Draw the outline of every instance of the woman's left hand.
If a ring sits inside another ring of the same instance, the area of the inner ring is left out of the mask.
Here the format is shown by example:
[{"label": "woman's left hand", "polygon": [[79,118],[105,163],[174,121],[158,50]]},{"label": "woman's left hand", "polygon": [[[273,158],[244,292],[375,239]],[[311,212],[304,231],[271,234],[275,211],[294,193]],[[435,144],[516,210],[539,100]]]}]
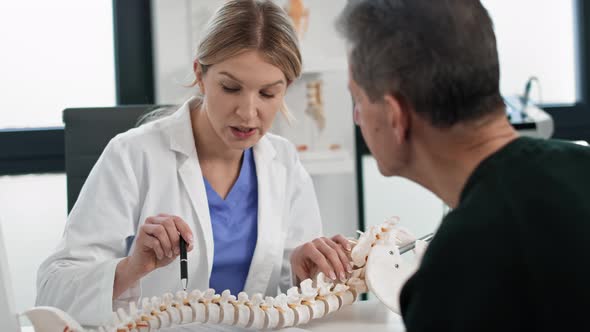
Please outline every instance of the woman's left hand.
[{"label": "woman's left hand", "polygon": [[299,282],[308,278],[315,276],[318,272],[322,272],[328,277],[334,280],[338,278],[343,282],[346,278],[346,273],[352,272],[352,266],[348,254],[351,249],[349,242],[343,235],[337,235],[330,238],[320,237],[299,246],[294,250],[291,256],[291,266],[293,271]]}]

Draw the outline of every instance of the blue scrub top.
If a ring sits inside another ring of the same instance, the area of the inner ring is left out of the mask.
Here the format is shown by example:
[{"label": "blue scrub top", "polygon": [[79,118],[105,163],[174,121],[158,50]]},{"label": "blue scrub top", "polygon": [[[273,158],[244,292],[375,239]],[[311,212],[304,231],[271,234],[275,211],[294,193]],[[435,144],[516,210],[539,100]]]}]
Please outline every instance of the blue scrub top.
[{"label": "blue scrub top", "polygon": [[240,172],[237,180],[224,200],[216,192],[205,178],[204,179],[209,206],[214,242],[214,254],[212,271],[209,283],[210,287],[216,290],[220,294],[224,289],[229,289],[233,295],[243,291],[257,240],[258,194],[257,177],[252,149],[244,150]]}]

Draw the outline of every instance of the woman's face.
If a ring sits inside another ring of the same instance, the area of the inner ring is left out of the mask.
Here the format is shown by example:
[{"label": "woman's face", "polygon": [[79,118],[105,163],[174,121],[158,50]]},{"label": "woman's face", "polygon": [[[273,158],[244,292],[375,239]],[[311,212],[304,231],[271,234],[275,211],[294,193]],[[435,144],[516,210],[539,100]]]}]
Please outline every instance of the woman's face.
[{"label": "woman's face", "polygon": [[287,81],[285,75],[279,68],[264,61],[257,51],[246,51],[219,63],[210,66],[205,75],[200,75],[200,68],[196,68],[200,87],[205,97],[204,103],[208,118],[215,132],[230,149],[245,149],[255,145],[271,126],[277,112],[282,105],[287,86]]}]

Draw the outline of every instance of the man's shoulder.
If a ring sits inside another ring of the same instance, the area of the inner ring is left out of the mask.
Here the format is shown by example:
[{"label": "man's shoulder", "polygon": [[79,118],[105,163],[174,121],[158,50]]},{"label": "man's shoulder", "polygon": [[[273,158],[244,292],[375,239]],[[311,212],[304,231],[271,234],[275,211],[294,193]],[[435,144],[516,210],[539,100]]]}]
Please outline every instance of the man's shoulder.
[{"label": "man's shoulder", "polygon": [[[590,196],[590,185],[587,190],[579,184],[590,183],[590,148],[577,145],[566,141],[520,138],[517,145],[507,150],[499,152],[497,156],[483,167],[483,171],[479,172],[462,197],[461,205],[469,207],[475,207],[475,211],[489,207],[490,209],[505,206],[510,206],[514,209],[524,208],[544,197],[551,197],[555,195],[575,195],[586,191]],[[471,213],[472,209],[465,209],[466,213]]]},{"label": "man's shoulder", "polygon": [[455,209],[448,213],[443,219],[436,235],[440,238],[446,238],[445,242],[458,244],[462,242],[482,241],[488,238],[492,238],[498,236],[503,232],[509,223],[507,221],[510,219],[509,212],[506,206],[500,202],[483,202],[483,204],[466,204]]},{"label": "man's shoulder", "polygon": [[550,140],[525,139],[520,142],[520,146],[503,160],[497,160],[485,169],[485,175],[480,175],[464,195],[457,209],[448,214],[441,227],[449,237],[460,237],[468,235],[487,234],[483,239],[488,239],[494,236],[504,237],[509,236],[521,237],[531,232],[537,232],[541,229],[548,229],[558,219],[562,225],[574,224],[577,220],[590,218],[586,202],[590,194],[590,149],[569,142]]},{"label": "man's shoulder", "polygon": [[430,254],[436,256],[442,256],[434,259],[450,259],[461,256],[469,257],[483,252],[487,252],[502,242],[519,235],[514,232],[513,215],[508,198],[496,187],[492,186],[485,189],[475,191],[457,207],[449,212],[443,219],[429,247]]}]

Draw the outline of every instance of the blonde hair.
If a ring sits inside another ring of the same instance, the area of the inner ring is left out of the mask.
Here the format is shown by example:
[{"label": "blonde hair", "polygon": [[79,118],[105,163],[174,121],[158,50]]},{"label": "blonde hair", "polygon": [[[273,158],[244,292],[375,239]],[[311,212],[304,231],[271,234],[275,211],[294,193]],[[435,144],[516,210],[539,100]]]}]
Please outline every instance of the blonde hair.
[{"label": "blonde hair", "polygon": [[[302,69],[302,60],[297,35],[290,19],[286,12],[271,0],[228,0],[218,9],[210,20],[199,42],[194,62],[198,62],[201,66],[203,75],[205,75],[209,67],[248,50],[255,50],[260,52],[264,59],[281,70],[287,79],[287,83],[291,83],[300,76]],[[150,112],[139,119],[138,125],[146,123],[174,113],[177,110],[172,107],[163,107]],[[293,119],[284,100],[280,110],[286,118],[289,124]],[[201,106],[205,97],[198,92],[196,106]],[[199,83],[196,76],[192,83],[187,87],[194,87]]]},{"label": "blonde hair", "polygon": [[[198,44],[197,53],[194,61],[200,64],[204,75],[210,66],[223,61],[247,50],[254,50],[259,51],[266,61],[280,69],[284,74],[289,84],[300,76],[302,69],[302,60],[297,35],[291,21],[286,12],[271,0],[229,0],[215,12]],[[292,119],[284,101],[281,110],[288,120]],[[192,84],[193,87],[198,83],[196,77]]]}]

